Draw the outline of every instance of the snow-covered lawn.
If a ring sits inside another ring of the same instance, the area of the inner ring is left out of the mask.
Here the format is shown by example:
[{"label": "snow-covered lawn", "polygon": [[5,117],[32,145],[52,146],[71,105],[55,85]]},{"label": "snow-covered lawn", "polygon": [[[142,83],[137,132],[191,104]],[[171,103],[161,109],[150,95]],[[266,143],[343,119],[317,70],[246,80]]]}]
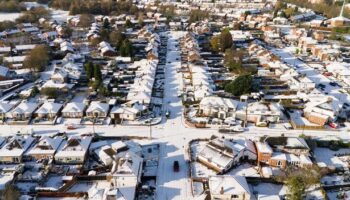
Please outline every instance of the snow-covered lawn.
[{"label": "snow-covered lawn", "polygon": [[21,14],[22,13],[6,13],[0,12],[0,22],[7,21],[7,20],[11,21],[15,21]]},{"label": "snow-covered lawn", "polygon": [[248,177],[260,177],[260,175],[257,170],[258,167],[256,166],[245,163],[245,164],[240,165],[230,170],[227,174],[232,175],[236,175]]},{"label": "snow-covered lawn", "polygon": [[286,194],[287,192],[287,187],[283,185],[279,185],[270,183],[260,183],[256,185],[250,185],[251,191],[254,195],[259,196],[257,195],[262,196],[278,195],[282,196]]},{"label": "snow-covered lawn", "polygon": [[327,148],[316,148],[314,151],[315,155],[316,156],[314,156],[316,160],[318,165],[321,167],[331,167],[342,168],[346,168],[348,167],[348,163],[341,160],[339,157],[335,156],[337,154],[350,154],[350,149],[341,149],[337,151],[333,151]]},{"label": "snow-covered lawn", "polygon": [[110,187],[110,185],[111,183],[107,181],[102,181],[94,182],[90,181],[92,182],[80,182],[72,186],[68,191],[69,192],[88,192],[92,190],[99,189],[104,189]]},{"label": "snow-covered lawn", "polygon": [[192,176],[195,178],[205,178],[212,175],[216,175],[216,172],[211,169],[208,168],[202,164],[198,162],[192,162],[191,165]]},{"label": "snow-covered lawn", "polygon": [[47,187],[49,188],[56,189],[56,190],[60,188],[62,185],[63,187],[63,176],[59,176],[51,175],[53,176],[49,176],[47,180],[44,184],[43,187]]}]

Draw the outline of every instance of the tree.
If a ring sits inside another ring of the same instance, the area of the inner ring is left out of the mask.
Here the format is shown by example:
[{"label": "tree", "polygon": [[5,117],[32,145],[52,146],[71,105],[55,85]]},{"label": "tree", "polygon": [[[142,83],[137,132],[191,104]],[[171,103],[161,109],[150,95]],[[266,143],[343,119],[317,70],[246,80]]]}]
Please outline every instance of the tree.
[{"label": "tree", "polygon": [[94,21],[94,16],[90,14],[81,14],[80,19],[80,23],[79,21],[80,26],[85,28],[91,26],[91,25]]},{"label": "tree", "polygon": [[28,68],[32,70],[33,71],[39,72],[44,70],[47,65],[49,61],[49,55],[47,46],[43,45],[39,45],[32,49],[31,51],[27,57],[25,59],[23,64],[25,68]]},{"label": "tree", "polygon": [[290,195],[290,199],[293,200],[299,200],[303,199],[303,195],[305,192],[306,186],[304,181],[302,177],[300,176],[294,176],[288,179],[286,184],[288,188]]},{"label": "tree", "polygon": [[220,37],[218,36],[213,36],[210,40],[211,49],[215,52],[219,52],[220,50]]},{"label": "tree", "polygon": [[18,200],[20,197],[20,191],[12,184],[6,184],[5,188],[3,192],[3,199],[10,200]]},{"label": "tree", "polygon": [[121,31],[114,31],[110,33],[109,36],[109,41],[112,45],[118,49],[119,49],[122,44],[122,43],[125,38],[125,37],[122,33]]},{"label": "tree", "polygon": [[191,10],[190,12],[190,16],[189,20],[190,22],[194,22],[201,21],[209,17],[209,13],[207,11],[199,10],[201,9],[197,9],[195,10]]},{"label": "tree", "polygon": [[41,89],[41,94],[47,96],[49,98],[50,98],[54,99],[58,97],[61,91],[59,89],[52,87],[46,87]]},{"label": "tree", "polygon": [[231,48],[233,46],[233,42],[231,33],[230,33],[229,29],[226,28],[222,30],[220,36],[220,44],[221,48],[220,46],[222,52],[224,52],[227,48]]},{"label": "tree", "polygon": [[133,25],[129,19],[128,18],[125,22],[125,28],[132,28],[133,26]]},{"label": "tree", "polygon": [[103,22],[103,28],[105,29],[109,29],[110,27],[110,23],[108,19],[109,18],[105,18]]},{"label": "tree", "polygon": [[6,20],[2,22],[0,22],[0,31],[4,31],[5,30],[14,28],[16,25],[16,23],[12,21]]},{"label": "tree", "polygon": [[234,95],[235,96],[239,96],[252,92],[254,88],[253,85],[253,80],[252,76],[248,75],[242,75],[240,76],[239,76],[231,82],[226,85],[225,87],[225,91]]},{"label": "tree", "polygon": [[120,55],[123,56],[127,56],[131,57],[133,54],[133,49],[132,45],[128,39],[125,39],[122,43],[122,44],[119,50],[120,51]]},{"label": "tree", "polygon": [[242,64],[243,52],[239,50],[227,49],[226,48],[224,59],[224,66],[228,68],[230,72],[232,72],[238,74],[242,73],[243,71]]},{"label": "tree", "polygon": [[34,97],[35,96],[38,94],[39,94],[40,91],[39,90],[37,86],[34,86],[31,91],[30,96]]},{"label": "tree", "polygon": [[39,7],[33,8],[29,10],[24,12],[20,17],[16,19],[16,22],[21,23],[37,23],[40,18],[44,18],[46,19],[50,18],[50,12],[45,8],[41,6]]},{"label": "tree", "polygon": [[95,64],[93,67],[93,73],[95,81],[97,81],[101,82],[102,80],[102,75],[100,67],[100,65]]},{"label": "tree", "polygon": [[84,64],[85,71],[87,75],[87,79],[88,79],[90,80],[93,76],[93,69],[94,67],[92,62],[88,62]]}]

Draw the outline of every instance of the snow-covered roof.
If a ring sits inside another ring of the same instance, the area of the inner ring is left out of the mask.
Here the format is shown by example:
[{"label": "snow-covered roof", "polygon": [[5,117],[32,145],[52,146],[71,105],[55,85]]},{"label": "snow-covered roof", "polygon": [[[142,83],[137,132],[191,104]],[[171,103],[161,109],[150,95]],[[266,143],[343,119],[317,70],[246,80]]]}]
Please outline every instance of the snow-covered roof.
[{"label": "snow-covered roof", "polygon": [[29,148],[34,141],[35,140],[33,137],[29,136],[15,136],[8,138],[8,140],[4,146],[0,149],[0,157],[10,157],[14,156],[15,157],[22,156],[25,151]]},{"label": "snow-covered roof", "polygon": [[75,136],[71,136],[67,141],[63,141],[62,145],[59,148],[55,156],[55,157],[59,158],[66,157],[74,156],[72,157],[83,157],[85,156],[88,149],[92,140],[92,137],[87,137]]},{"label": "snow-covered roof", "polygon": [[0,76],[6,77],[8,73],[9,69],[6,67],[0,65]]},{"label": "snow-covered roof", "polygon": [[63,104],[50,102],[45,102],[35,113],[39,114],[43,114],[58,113],[58,111],[62,108]]},{"label": "snow-covered roof", "polygon": [[86,111],[87,113],[90,112],[96,112],[107,113],[109,109],[109,105],[106,103],[102,103],[97,101],[93,101],[93,103],[92,101]]},{"label": "snow-covered roof", "polygon": [[202,99],[200,103],[200,107],[204,106],[215,107],[224,107],[229,109],[233,109],[235,110],[237,108],[238,102],[234,100],[227,98],[218,97],[214,96],[207,96]]},{"label": "snow-covered roof", "polygon": [[28,114],[32,113],[37,109],[38,105],[37,103],[21,102],[23,103],[21,103],[11,111],[11,113],[22,114]]},{"label": "snow-covered roof", "polygon": [[139,182],[140,180],[142,170],[142,166],[143,160],[140,156],[131,151],[125,151],[120,153],[116,156],[119,158],[117,163],[115,164],[118,166],[114,166],[115,171],[112,171],[112,175],[115,176],[122,176],[120,177],[127,176],[132,176],[136,177]]},{"label": "snow-covered roof", "polygon": [[33,148],[29,150],[28,155],[41,154],[49,154],[53,155],[59,147],[61,144],[63,140],[64,139],[60,137],[50,138],[52,137],[43,136]]},{"label": "snow-covered roof", "polygon": [[257,142],[255,143],[258,151],[264,153],[273,153],[273,151],[271,147],[266,143],[264,142],[265,143],[261,142]]},{"label": "snow-covered roof", "polygon": [[12,104],[11,104],[0,102],[0,113],[6,113],[11,109],[12,109],[14,105]]},{"label": "snow-covered roof", "polygon": [[[246,195],[250,195],[250,190],[247,182],[244,176],[236,176],[222,175],[220,176],[210,176],[208,181],[211,195],[241,195],[245,194]],[[223,190],[224,194],[221,194]]]},{"label": "snow-covered roof", "polygon": [[70,113],[83,112],[86,106],[84,103],[71,102],[69,103],[63,108],[62,112],[66,113]]}]

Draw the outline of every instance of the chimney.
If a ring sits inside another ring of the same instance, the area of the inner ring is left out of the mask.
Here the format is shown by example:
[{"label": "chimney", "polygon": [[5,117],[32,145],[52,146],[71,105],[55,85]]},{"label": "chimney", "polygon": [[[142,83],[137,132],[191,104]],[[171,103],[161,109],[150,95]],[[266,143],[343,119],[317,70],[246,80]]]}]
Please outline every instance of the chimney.
[{"label": "chimney", "polygon": [[220,192],[221,195],[224,194],[224,188],[222,186]]}]

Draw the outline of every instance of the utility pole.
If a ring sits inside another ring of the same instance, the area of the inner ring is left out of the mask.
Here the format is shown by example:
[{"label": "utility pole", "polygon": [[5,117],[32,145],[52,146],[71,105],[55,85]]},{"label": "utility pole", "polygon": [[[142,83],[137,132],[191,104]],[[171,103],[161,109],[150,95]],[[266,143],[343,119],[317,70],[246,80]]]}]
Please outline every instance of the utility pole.
[{"label": "utility pole", "polygon": [[152,139],[152,124],[151,126],[152,118],[151,121],[149,123],[149,137],[151,141]]}]

